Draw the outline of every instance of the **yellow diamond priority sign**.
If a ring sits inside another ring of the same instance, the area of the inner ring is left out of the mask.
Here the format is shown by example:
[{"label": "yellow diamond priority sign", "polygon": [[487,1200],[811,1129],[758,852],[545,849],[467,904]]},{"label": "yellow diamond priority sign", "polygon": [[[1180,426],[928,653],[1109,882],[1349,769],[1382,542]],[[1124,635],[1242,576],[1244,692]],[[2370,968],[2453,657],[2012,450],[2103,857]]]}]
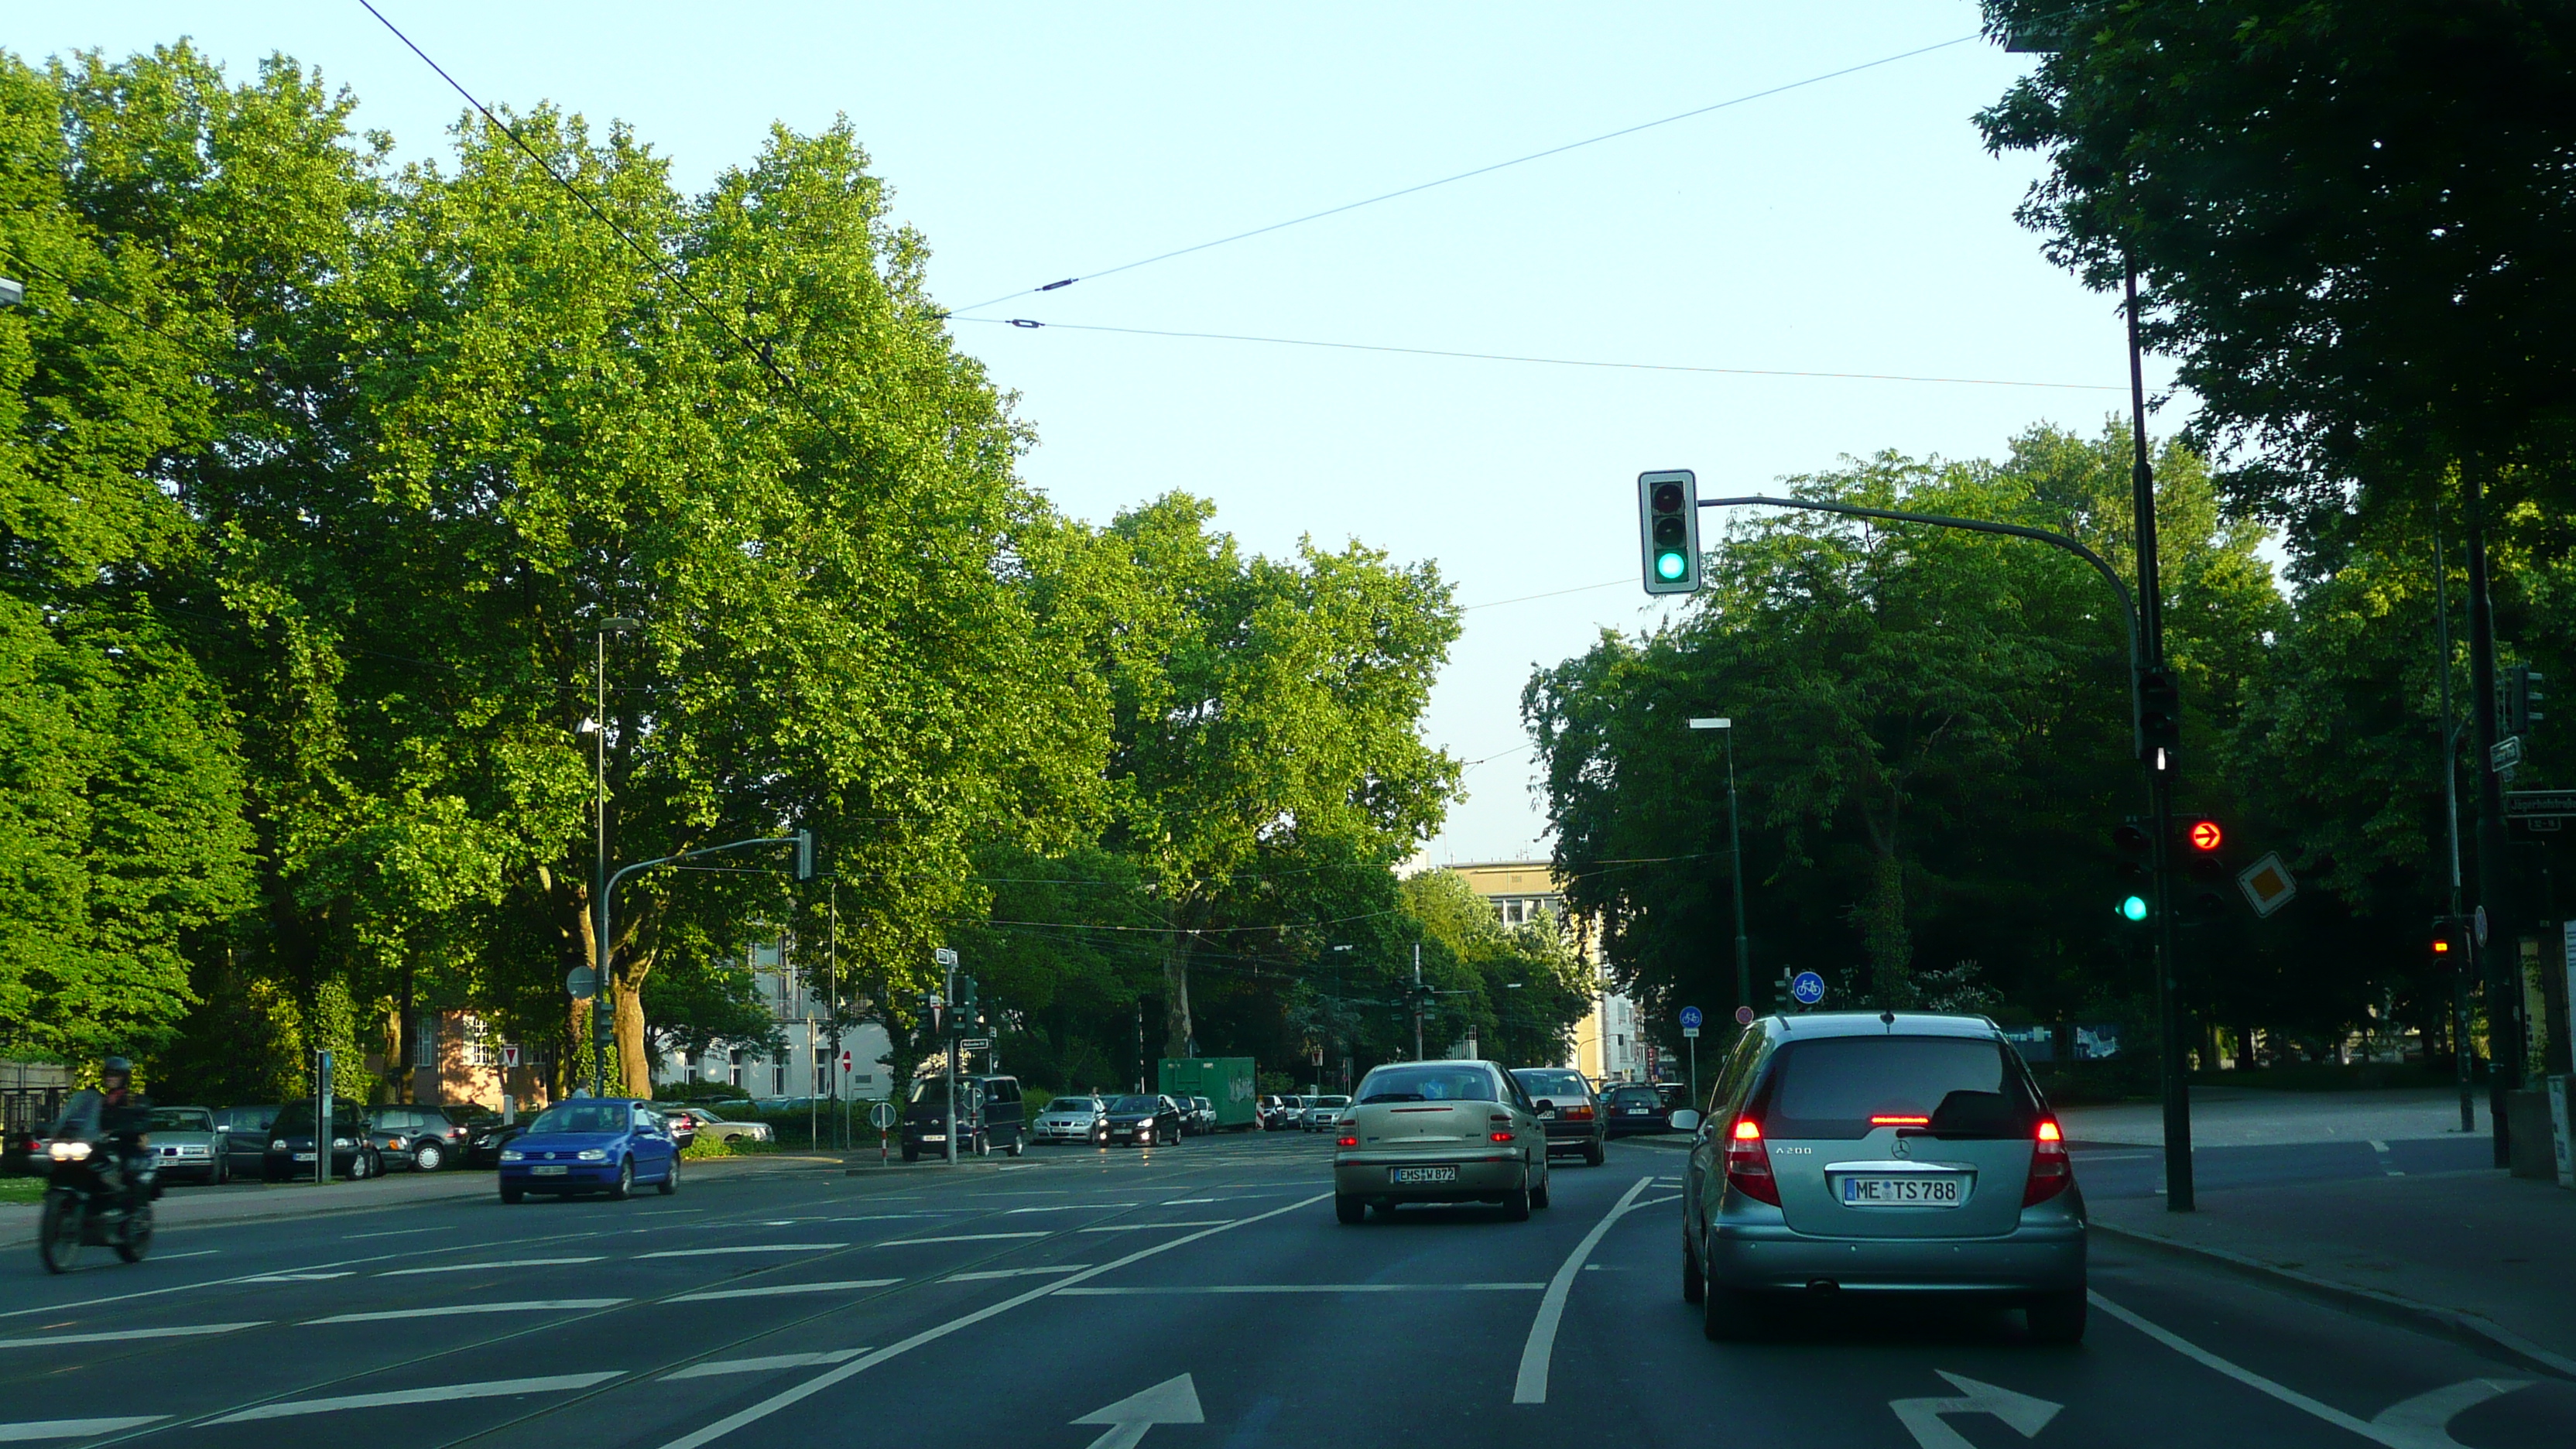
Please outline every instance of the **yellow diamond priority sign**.
[{"label": "yellow diamond priority sign", "polygon": [[2298,891],[2295,880],[2277,853],[2266,853],[2260,860],[2237,876],[2238,885],[2259,917],[2267,917],[2294,897]]}]

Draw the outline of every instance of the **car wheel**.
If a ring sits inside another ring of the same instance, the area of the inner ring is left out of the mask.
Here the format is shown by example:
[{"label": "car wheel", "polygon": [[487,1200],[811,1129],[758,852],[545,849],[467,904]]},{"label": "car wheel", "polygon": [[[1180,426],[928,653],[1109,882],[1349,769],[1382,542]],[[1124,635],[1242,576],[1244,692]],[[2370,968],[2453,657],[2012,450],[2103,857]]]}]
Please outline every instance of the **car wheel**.
[{"label": "car wheel", "polygon": [[229,1180],[229,1170],[228,1163],[219,1158],[213,1168],[209,1185],[222,1186],[227,1184]]},{"label": "car wheel", "polygon": [[1550,1184],[1543,1175],[1536,1186],[1529,1193],[1530,1203],[1533,1208],[1544,1210],[1550,1206]]},{"label": "car wheel", "polygon": [[414,1156],[414,1170],[426,1173],[439,1171],[445,1164],[445,1153],[442,1145],[434,1140],[422,1141],[417,1147]]},{"label": "car wheel", "polygon": [[917,1163],[919,1155],[919,1150],[915,1145],[907,1144],[902,1148],[901,1155],[902,1161],[908,1164]]},{"label": "car wheel", "polygon": [[1024,1142],[1016,1136],[1007,1149],[1007,1156],[1015,1159],[1021,1157],[1024,1151]]},{"label": "car wheel", "polygon": [[2081,1288],[2044,1295],[2029,1302],[2024,1309],[2032,1337],[2042,1343],[2066,1345],[2080,1344],[2086,1331],[2088,1311],[2087,1291]]},{"label": "car wheel", "polygon": [[660,1194],[666,1196],[675,1194],[679,1188],[681,1167],[679,1158],[675,1155],[670,1162],[664,1178],[658,1185],[657,1189]]},{"label": "car wheel", "polygon": [[1725,1342],[1740,1341],[1753,1337],[1760,1319],[1760,1301],[1755,1295],[1742,1290],[1726,1288],[1709,1280],[1703,1269],[1701,1302],[1703,1335],[1710,1341]]},{"label": "car wheel", "polygon": [[1367,1205],[1364,1199],[1348,1195],[1337,1195],[1335,1199],[1335,1210],[1337,1221],[1344,1225],[1358,1225],[1365,1222],[1367,1214]]},{"label": "car wheel", "polygon": [[1705,1281],[1686,1234],[1681,1246],[1682,1262],[1681,1296],[1685,1304],[1698,1305],[1702,1302],[1706,1287]]},{"label": "car wheel", "polygon": [[1503,1202],[1504,1219],[1511,1222],[1527,1222],[1531,1215],[1533,1193],[1525,1185],[1506,1193]]},{"label": "car wheel", "polygon": [[499,1197],[501,1202],[506,1205],[515,1205],[521,1203],[524,1197],[524,1189],[514,1186],[504,1185],[499,1188]]},{"label": "car wheel", "polygon": [[611,1201],[626,1201],[632,1196],[634,1169],[631,1157],[621,1158],[616,1180],[607,1192]]},{"label": "car wheel", "polygon": [[974,1155],[978,1157],[985,1157],[990,1155],[990,1143],[987,1137],[980,1133],[974,1138],[973,1149]]},{"label": "car wheel", "polygon": [[1595,1167],[1603,1166],[1606,1161],[1606,1150],[1602,1141],[1596,1138],[1588,1142],[1584,1148],[1583,1159],[1588,1166]]}]

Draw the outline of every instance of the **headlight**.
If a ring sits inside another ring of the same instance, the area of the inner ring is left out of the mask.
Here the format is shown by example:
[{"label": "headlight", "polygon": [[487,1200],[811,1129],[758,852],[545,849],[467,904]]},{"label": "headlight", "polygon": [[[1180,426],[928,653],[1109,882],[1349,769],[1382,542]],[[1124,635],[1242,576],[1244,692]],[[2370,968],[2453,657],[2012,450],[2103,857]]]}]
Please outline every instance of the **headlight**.
[{"label": "headlight", "polygon": [[272,1141],[270,1145],[271,1150],[279,1151],[283,1151],[287,1150],[288,1146],[287,1142],[281,1138]]},{"label": "headlight", "polygon": [[515,1162],[523,1160],[525,1154],[517,1148],[503,1148],[499,1155],[500,1160],[504,1162]]},{"label": "headlight", "polygon": [[606,1160],[607,1155],[605,1151],[598,1149],[587,1149],[579,1151],[576,1155],[577,1160],[593,1162]]},{"label": "headlight", "polygon": [[91,1154],[91,1144],[84,1141],[67,1141],[50,1143],[46,1152],[52,1161],[63,1162],[84,1160]]},{"label": "headlight", "polygon": [[350,1139],[344,1138],[334,1138],[332,1144],[335,1149],[342,1148],[346,1148],[352,1145]]}]

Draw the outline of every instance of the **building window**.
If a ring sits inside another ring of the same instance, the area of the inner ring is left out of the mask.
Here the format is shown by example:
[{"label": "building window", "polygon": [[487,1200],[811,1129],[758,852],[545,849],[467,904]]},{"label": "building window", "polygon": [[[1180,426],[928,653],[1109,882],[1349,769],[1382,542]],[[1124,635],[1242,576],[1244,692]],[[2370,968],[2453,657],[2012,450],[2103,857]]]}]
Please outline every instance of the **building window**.
[{"label": "building window", "polygon": [[727,1065],[728,1071],[726,1079],[729,1085],[740,1087],[743,1083],[743,1065],[739,1049],[730,1051]]},{"label": "building window", "polygon": [[499,1054],[492,1042],[487,1024],[474,1013],[460,1014],[459,1024],[463,1061],[469,1068],[490,1068],[499,1066]]},{"label": "building window", "polygon": [[786,1095],[786,1066],[781,1062],[774,1065],[772,1069],[772,1096],[782,1096]]},{"label": "building window", "polygon": [[416,1069],[434,1069],[437,1065],[437,1050],[439,1014],[433,1010],[415,1012],[411,1037],[410,1066]]}]

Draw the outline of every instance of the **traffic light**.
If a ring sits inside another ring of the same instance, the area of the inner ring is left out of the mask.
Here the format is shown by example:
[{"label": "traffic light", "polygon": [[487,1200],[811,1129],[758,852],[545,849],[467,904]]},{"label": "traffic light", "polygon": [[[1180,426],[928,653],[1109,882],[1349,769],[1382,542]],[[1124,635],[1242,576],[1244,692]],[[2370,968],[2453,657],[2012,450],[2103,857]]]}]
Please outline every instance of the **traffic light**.
[{"label": "traffic light", "polygon": [[2180,739],[2180,706],[2178,680],[2173,670],[2162,668],[2142,668],[2136,672],[2134,741],[2139,760],[2157,770],[2176,769]]},{"label": "traffic light", "polygon": [[1644,590],[1649,595],[1691,594],[1701,585],[1700,553],[1695,475],[1688,470],[1642,473],[1638,479]]},{"label": "traffic light", "polygon": [[2448,964],[2457,956],[2466,956],[2458,948],[2459,918],[2445,915],[2433,917],[2430,933],[2430,950],[2436,964]]},{"label": "traffic light", "polygon": [[2223,827],[2216,820],[2201,815],[2175,819],[2176,850],[2191,881],[2191,908],[2201,916],[2214,917],[2223,913],[2226,905],[2226,887],[2232,875],[2222,852],[2226,837]]},{"label": "traffic light", "polygon": [[2133,819],[2112,830],[2111,838],[2116,854],[2114,873],[2116,888],[2115,913],[2128,923],[2143,923],[2149,918],[2152,877],[2152,842],[2146,830]]},{"label": "traffic light", "polygon": [[2526,665],[2515,665],[2499,681],[2500,704],[2499,715],[2500,734],[2519,735],[2528,733],[2532,724],[2545,718],[2540,706],[2546,697],[2539,687],[2545,677]]},{"label": "traffic light", "polygon": [[800,829],[794,835],[796,850],[794,878],[798,883],[809,882],[815,878],[814,840],[810,830]]},{"label": "traffic light", "polygon": [[961,975],[958,979],[958,1018],[961,1030],[971,1030],[980,1025],[981,1015],[977,992],[977,984],[971,976]]}]

